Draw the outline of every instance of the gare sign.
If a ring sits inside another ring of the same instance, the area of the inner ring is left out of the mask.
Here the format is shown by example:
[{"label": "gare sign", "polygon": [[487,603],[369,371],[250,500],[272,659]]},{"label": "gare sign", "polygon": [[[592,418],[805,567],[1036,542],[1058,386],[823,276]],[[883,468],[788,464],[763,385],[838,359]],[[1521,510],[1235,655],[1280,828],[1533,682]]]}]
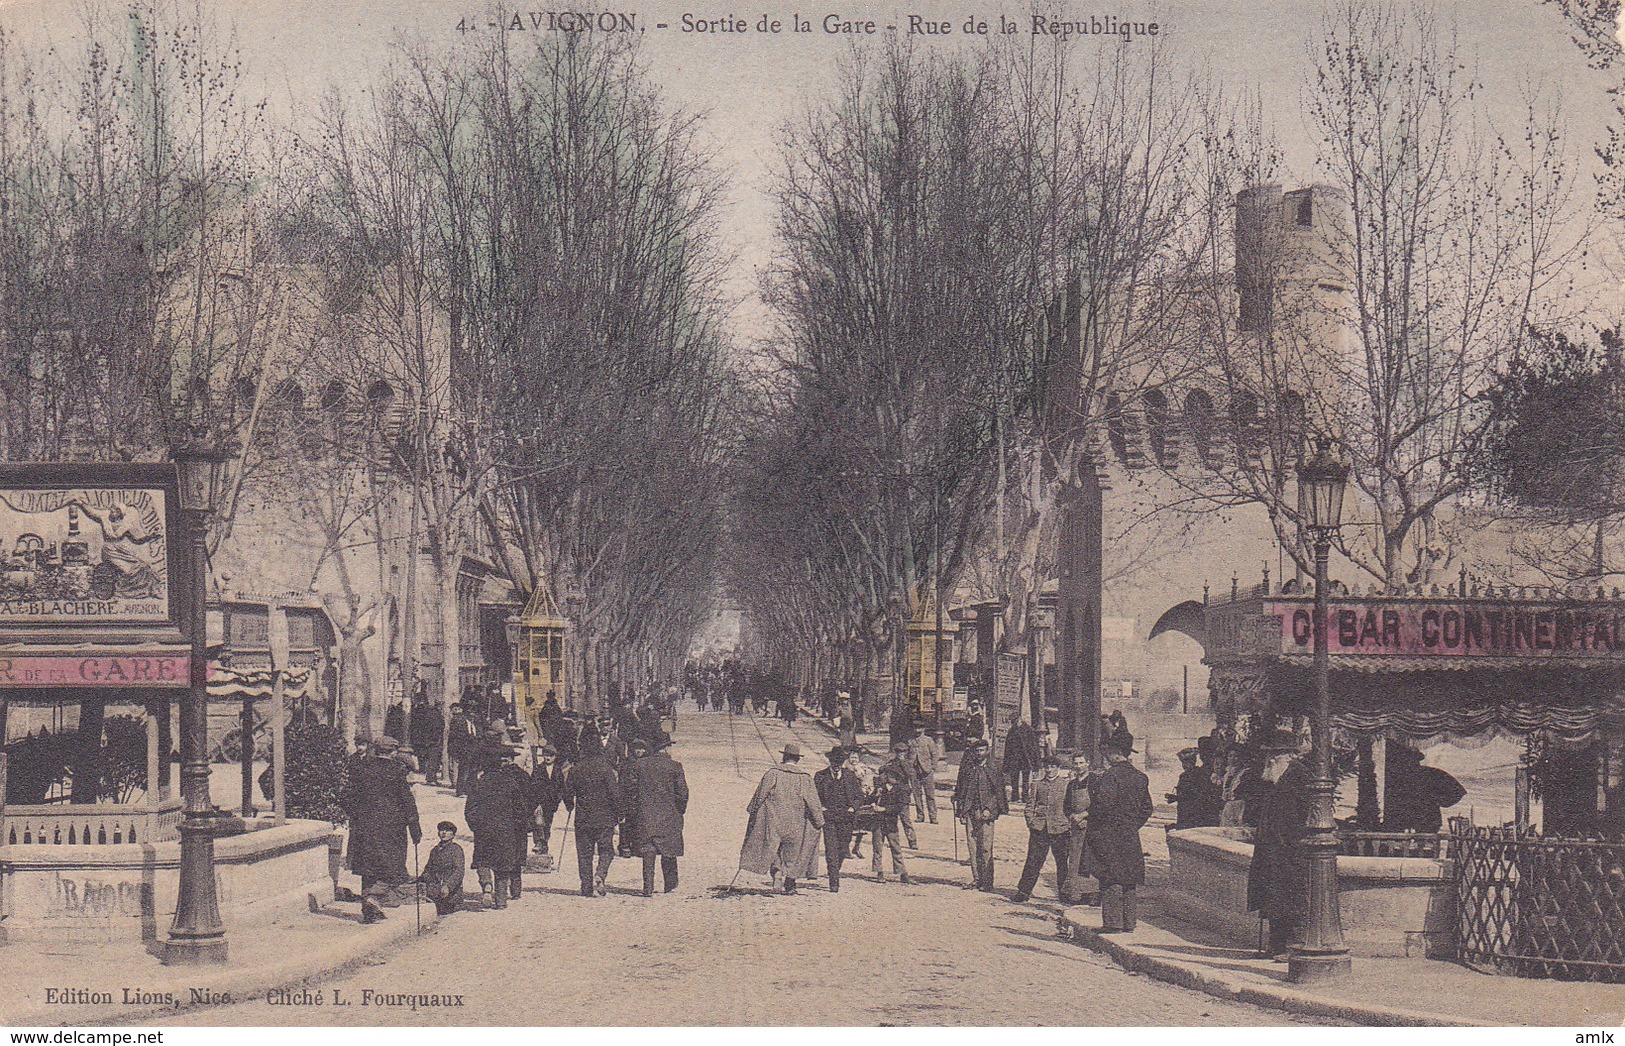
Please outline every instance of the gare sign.
[{"label": "gare sign", "polygon": [[[1625,660],[1625,606],[1612,603],[1499,602],[1492,600],[1438,600],[1410,601],[1384,598],[1365,601],[1335,600],[1329,610],[1329,653],[1346,656],[1548,657],[1575,657]],[[1303,654],[1313,650],[1313,614],[1312,602],[1265,602],[1262,616],[1277,620],[1281,654]]]},{"label": "gare sign", "polygon": [[191,685],[190,657],[185,654],[150,656],[92,656],[88,657],[34,656],[0,657],[0,687],[15,688],[77,687],[161,688],[184,688]]}]

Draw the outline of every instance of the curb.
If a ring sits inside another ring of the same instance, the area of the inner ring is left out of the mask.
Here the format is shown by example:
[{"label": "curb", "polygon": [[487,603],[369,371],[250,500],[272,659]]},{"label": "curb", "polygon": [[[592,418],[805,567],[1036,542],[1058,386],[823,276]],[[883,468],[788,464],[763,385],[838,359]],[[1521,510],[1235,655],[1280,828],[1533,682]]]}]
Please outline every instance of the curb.
[{"label": "curb", "polygon": [[1289,1012],[1297,1015],[1344,1020],[1363,1025],[1419,1027],[1498,1027],[1489,1023],[1421,1011],[1336,1000],[1289,988],[1264,988],[1243,984],[1235,978],[1211,972],[1196,965],[1153,955],[1132,945],[1107,937],[1064,912],[1060,917],[1061,924],[1070,930],[1075,943],[1106,955],[1125,968],[1157,979],[1219,998]]},{"label": "curb", "polygon": [[[238,1003],[261,996],[271,988],[303,986],[313,980],[343,973],[391,946],[416,935],[416,920],[388,919],[377,928],[322,949],[315,962],[297,958],[277,963],[206,973],[202,967],[189,968],[200,972],[195,976],[185,976],[185,968],[163,967],[177,975],[143,990],[171,991],[180,1002],[177,1006],[107,1005],[82,1007],[58,1006],[33,1009],[16,1013],[0,1013],[0,1027],[60,1027],[115,1026],[137,1023],[161,1023],[164,1017]],[[191,988],[230,996],[230,1001],[187,1003]],[[424,919],[425,936],[437,927],[439,919],[431,907]]]}]

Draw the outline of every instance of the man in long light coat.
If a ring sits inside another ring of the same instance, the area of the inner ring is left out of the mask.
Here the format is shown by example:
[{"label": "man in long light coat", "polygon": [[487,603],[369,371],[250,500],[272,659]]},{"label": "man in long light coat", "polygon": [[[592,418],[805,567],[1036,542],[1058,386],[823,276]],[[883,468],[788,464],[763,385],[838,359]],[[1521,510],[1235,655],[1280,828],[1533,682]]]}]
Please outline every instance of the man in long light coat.
[{"label": "man in long light coat", "polygon": [[796,894],[796,880],[815,876],[819,838],[824,824],[823,810],[811,775],[798,766],[803,754],[798,744],[789,741],[781,752],[782,762],[764,774],[747,808],[750,819],[738,866],[744,871],[773,875],[776,889],[782,881],[783,893]]}]

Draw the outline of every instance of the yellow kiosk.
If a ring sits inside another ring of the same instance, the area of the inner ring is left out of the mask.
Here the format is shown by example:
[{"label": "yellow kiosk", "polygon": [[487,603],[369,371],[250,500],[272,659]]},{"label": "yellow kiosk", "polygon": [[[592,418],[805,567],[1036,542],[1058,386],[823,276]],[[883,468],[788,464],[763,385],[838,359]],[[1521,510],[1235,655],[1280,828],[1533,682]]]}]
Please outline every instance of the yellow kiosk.
[{"label": "yellow kiosk", "polygon": [[544,742],[538,719],[546,699],[551,694],[556,697],[561,708],[568,710],[572,707],[567,672],[566,638],[569,624],[560,614],[545,585],[537,585],[521,615],[508,618],[508,637],[513,650],[513,678],[515,707],[530,744],[540,745]]},{"label": "yellow kiosk", "polygon": [[952,719],[962,719],[965,711],[963,700],[955,697],[954,678],[956,623],[945,619],[939,624],[935,600],[927,593],[914,603],[907,629],[904,682],[907,707],[915,721],[933,729],[946,729]]}]

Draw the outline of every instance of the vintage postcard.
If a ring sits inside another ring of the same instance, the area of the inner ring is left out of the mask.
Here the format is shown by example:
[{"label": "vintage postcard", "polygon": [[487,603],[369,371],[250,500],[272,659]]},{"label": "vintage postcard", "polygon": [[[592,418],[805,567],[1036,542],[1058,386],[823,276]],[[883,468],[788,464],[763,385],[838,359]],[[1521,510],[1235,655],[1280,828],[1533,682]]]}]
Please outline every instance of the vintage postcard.
[{"label": "vintage postcard", "polygon": [[1615,0],[1122,0],[854,2],[663,0],[525,7],[480,0],[10,0],[0,5],[0,1024],[10,1029],[288,1027],[1557,1027],[1602,1044],[1625,1019],[1625,62]]}]

